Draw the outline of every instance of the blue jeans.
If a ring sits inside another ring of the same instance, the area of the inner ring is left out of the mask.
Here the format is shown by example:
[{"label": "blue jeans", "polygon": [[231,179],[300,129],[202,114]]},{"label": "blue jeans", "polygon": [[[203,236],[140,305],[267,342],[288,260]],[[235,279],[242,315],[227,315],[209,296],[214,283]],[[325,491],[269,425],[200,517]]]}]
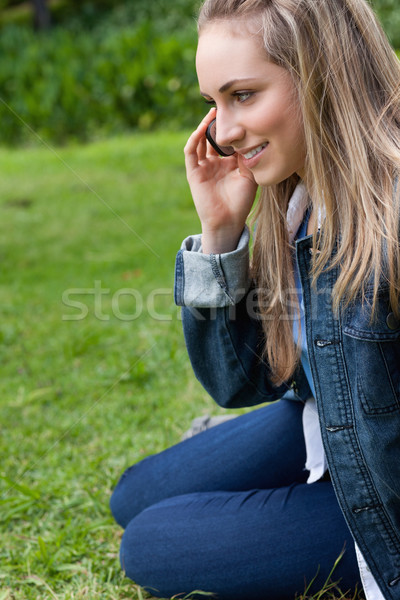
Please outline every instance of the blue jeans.
[{"label": "blue jeans", "polygon": [[120,559],[127,576],[156,596],[165,597],[197,590],[212,592],[221,600],[292,600],[315,578],[311,590],[316,591],[323,585],[343,548],[345,552],[333,574],[333,581],[339,581],[342,590],[354,589],[360,581],[353,540],[339,508],[330,480],[306,484],[308,472],[304,470],[306,456],[302,426],[302,403],[283,400],[233,419],[195,436],[157,455],[151,456],[130,468],[124,473],[111,498],[111,509],[116,520],[125,530],[122,541]]}]

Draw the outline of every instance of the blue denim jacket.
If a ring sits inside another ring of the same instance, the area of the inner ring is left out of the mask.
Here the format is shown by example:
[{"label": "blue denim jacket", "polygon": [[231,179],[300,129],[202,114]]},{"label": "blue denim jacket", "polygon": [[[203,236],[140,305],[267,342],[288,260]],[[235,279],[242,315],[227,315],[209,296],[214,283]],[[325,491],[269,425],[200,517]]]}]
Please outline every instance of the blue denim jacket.
[{"label": "blue denim jacket", "polygon": [[[365,302],[355,301],[337,316],[332,309],[331,292],[337,277],[337,269],[324,269],[313,288],[309,276],[312,253],[312,240],[310,235],[295,244],[303,293],[308,353],[314,382],[323,442],[332,481],[342,510],[354,538],[385,598],[392,600],[400,600],[400,323],[395,317],[389,303],[388,291],[383,284],[379,296],[376,317],[372,320],[368,294]],[[185,240],[176,260],[175,302],[181,306],[186,344],[195,374],[204,387],[218,404],[227,408],[244,407],[277,400],[282,396],[304,402],[310,395],[310,388],[300,365],[292,381],[277,388],[270,382],[268,365],[262,360],[263,337],[261,323],[257,316],[255,291],[251,287],[248,271],[248,231],[244,230],[236,252],[220,255],[202,255],[200,235]]]}]

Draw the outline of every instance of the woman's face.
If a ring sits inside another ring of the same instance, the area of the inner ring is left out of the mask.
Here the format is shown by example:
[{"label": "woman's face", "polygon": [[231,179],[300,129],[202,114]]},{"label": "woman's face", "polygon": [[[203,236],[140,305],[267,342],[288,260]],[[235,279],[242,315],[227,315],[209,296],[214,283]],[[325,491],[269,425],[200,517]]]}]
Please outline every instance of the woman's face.
[{"label": "woman's face", "polygon": [[219,145],[233,146],[241,164],[251,170],[256,182],[261,185],[271,185],[281,182],[293,174],[303,175],[305,160],[305,145],[303,124],[295,87],[288,71],[268,61],[260,37],[250,34],[250,28],[237,21],[215,21],[206,25],[200,34],[196,62],[200,91],[207,101],[216,105],[216,140]]}]

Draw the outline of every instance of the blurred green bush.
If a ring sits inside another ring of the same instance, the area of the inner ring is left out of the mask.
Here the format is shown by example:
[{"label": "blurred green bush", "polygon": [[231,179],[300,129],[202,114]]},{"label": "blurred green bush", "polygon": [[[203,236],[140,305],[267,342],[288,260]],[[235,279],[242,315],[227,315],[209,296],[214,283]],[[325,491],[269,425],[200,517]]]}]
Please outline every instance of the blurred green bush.
[{"label": "blurred green bush", "polygon": [[[173,129],[195,126],[206,109],[199,95],[194,65],[196,41],[195,12],[196,0],[140,0],[114,5],[106,0],[96,3],[87,1],[74,5],[75,0],[60,0],[53,17],[54,28],[49,32],[38,34],[26,22],[2,24],[0,39],[0,144],[21,144],[33,139],[33,131],[46,141],[59,144],[72,140],[86,140],[134,129],[147,130],[160,125]],[[394,5],[399,0],[373,0],[375,5],[389,34],[393,33],[392,41],[400,48],[400,8]]]},{"label": "blurred green bush", "polygon": [[25,28],[9,26],[3,29],[0,39],[0,51],[2,58],[0,62],[0,142],[10,144],[29,140],[32,129],[46,140],[61,143],[74,138],[82,140],[131,128],[148,129],[162,122],[176,128],[193,124],[204,110],[198,95],[194,66],[195,48],[195,33],[189,30],[176,32],[173,36],[163,36],[147,21],[135,27],[115,27],[103,25],[91,32],[58,28],[47,34],[37,35]]},{"label": "blurred green bush", "polygon": [[395,48],[400,49],[400,7],[399,0],[370,0],[375,10],[378,15],[387,35]]},{"label": "blurred green bush", "polygon": [[16,144],[32,140],[32,130],[46,141],[61,143],[72,140],[85,140],[138,128],[144,131],[161,124],[172,129],[194,126],[204,112],[204,104],[199,96],[194,63],[195,59],[196,35],[194,0],[175,0],[173,11],[169,0],[151,0],[112,4],[108,1],[75,3],[69,0],[55,5],[52,31],[40,33],[32,31],[29,11],[12,13],[14,24],[6,12],[1,14],[0,55],[0,144]]}]

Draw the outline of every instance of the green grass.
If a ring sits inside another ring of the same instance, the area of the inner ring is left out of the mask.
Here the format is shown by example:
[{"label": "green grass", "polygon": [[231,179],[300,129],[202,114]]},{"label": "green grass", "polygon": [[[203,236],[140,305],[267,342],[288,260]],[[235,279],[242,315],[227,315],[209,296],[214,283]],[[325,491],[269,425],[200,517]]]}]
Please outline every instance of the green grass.
[{"label": "green grass", "polygon": [[[143,457],[177,442],[194,416],[216,409],[194,378],[186,354],[178,311],[172,299],[174,257],[181,238],[199,229],[184,173],[182,150],[186,137],[185,133],[128,136],[83,147],[69,147],[61,150],[44,147],[0,151],[0,309],[0,419],[2,426],[0,454],[0,600],[74,600],[100,598],[104,600],[140,600],[147,596],[121,574],[117,555],[121,533],[108,512],[108,497],[123,469]],[[328,591],[320,600],[332,597]]]}]

